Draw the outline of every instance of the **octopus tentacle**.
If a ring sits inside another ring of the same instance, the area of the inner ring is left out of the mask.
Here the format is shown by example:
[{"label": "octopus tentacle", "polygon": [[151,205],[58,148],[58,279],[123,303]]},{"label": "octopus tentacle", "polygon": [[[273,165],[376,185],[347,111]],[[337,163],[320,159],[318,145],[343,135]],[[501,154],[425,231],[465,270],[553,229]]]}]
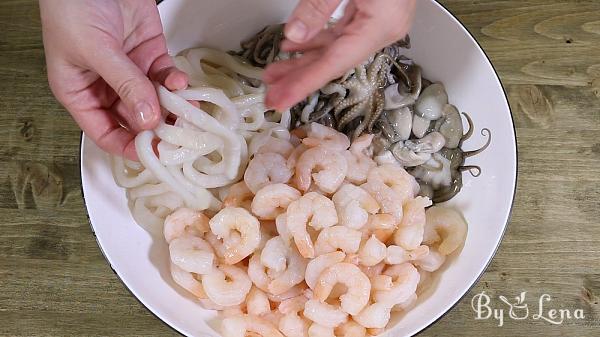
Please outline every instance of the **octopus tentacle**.
[{"label": "octopus tentacle", "polygon": [[474,130],[474,126],[473,122],[471,118],[467,113],[463,112],[462,114],[464,115],[467,121],[469,127],[468,131],[464,134],[461,140],[461,142],[463,142],[469,139],[472,135]]},{"label": "octopus tentacle", "polygon": [[481,171],[482,172],[480,167],[475,165],[469,165],[467,166],[463,166],[459,167],[458,171],[462,172],[467,171],[474,177],[478,177],[481,175]]},{"label": "octopus tentacle", "polygon": [[489,129],[485,128],[481,130],[482,137],[483,136],[487,136],[488,138],[486,142],[481,148],[476,150],[463,152],[463,157],[466,158],[476,155],[484,151],[490,145],[491,141],[491,132]]}]

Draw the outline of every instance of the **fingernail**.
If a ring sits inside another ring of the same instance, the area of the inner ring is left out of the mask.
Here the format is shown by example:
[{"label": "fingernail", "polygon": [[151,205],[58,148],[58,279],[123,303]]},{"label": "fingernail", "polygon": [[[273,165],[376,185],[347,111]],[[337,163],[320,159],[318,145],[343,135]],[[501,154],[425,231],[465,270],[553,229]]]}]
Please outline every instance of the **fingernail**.
[{"label": "fingernail", "polygon": [[298,20],[297,20],[290,23],[286,33],[286,37],[290,40],[298,43],[303,42],[307,35],[308,31],[307,26],[302,22]]},{"label": "fingernail", "polygon": [[138,121],[141,127],[147,124],[151,121],[153,120],[154,114],[151,106],[147,102],[143,101],[136,103],[135,108],[138,120]]}]

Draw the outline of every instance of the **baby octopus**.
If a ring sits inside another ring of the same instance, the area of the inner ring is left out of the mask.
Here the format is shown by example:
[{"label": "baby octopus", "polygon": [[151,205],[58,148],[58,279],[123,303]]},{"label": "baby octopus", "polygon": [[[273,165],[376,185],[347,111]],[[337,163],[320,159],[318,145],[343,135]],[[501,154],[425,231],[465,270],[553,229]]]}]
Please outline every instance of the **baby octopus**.
[{"label": "baby octopus", "polygon": [[389,65],[387,64],[388,56],[380,52],[375,58],[373,62],[367,65],[365,64],[358,66],[355,70],[354,77],[341,84],[343,87],[349,90],[350,94],[335,107],[334,113],[338,120],[338,129],[342,130],[354,120],[364,116],[363,120],[353,132],[353,138],[360,136],[364,130],[371,132],[373,126],[382,114],[385,105],[383,89],[387,78],[388,69]]}]

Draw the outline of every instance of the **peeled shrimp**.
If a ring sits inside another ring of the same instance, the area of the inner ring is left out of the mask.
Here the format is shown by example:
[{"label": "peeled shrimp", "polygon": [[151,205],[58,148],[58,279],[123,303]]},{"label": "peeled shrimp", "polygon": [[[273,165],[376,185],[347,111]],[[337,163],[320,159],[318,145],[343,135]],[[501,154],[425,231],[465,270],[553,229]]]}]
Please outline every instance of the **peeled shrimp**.
[{"label": "peeled shrimp", "polygon": [[193,274],[182,269],[176,265],[171,262],[170,269],[171,275],[174,281],[180,286],[191,293],[198,298],[208,298],[202,286],[202,284]]},{"label": "peeled shrimp", "polygon": [[305,274],[305,280],[307,284],[310,288],[314,290],[318,279],[322,272],[329,267],[345,260],[346,254],[342,252],[338,251],[333,252],[320,255],[313,259],[308,262]]},{"label": "peeled shrimp", "polygon": [[292,170],[287,167],[286,159],[282,155],[275,153],[261,153],[255,155],[248,165],[244,174],[244,180],[249,189],[255,194],[263,187],[269,184],[280,183],[287,183],[293,174]]},{"label": "peeled shrimp", "polygon": [[297,312],[291,312],[286,314],[279,320],[278,327],[285,337],[307,337],[309,336],[308,332],[310,324],[308,320],[304,318],[299,316]]},{"label": "peeled shrimp", "polygon": [[344,226],[337,225],[323,229],[319,234],[315,243],[315,252],[317,256],[335,251],[339,249],[346,253],[355,253],[359,250],[361,241],[362,233]]},{"label": "peeled shrimp", "polygon": [[372,169],[377,166],[376,162],[368,155],[365,152],[372,142],[374,135],[370,134],[363,134],[354,141],[350,147],[349,151],[345,151],[344,155],[350,168],[347,174],[346,179],[355,184],[359,185],[365,183],[367,179],[368,172]]},{"label": "peeled shrimp", "polygon": [[333,328],[340,325],[344,323],[347,319],[348,314],[342,310],[322,301],[315,299],[311,299],[306,302],[305,307],[303,313],[305,317],[316,323],[326,327]]},{"label": "peeled shrimp", "polygon": [[275,303],[279,303],[288,299],[290,299],[301,295],[304,294],[307,288],[304,282],[293,287],[289,290],[281,294],[276,295],[269,293],[267,293],[268,296],[270,301]]},{"label": "peeled shrimp", "polygon": [[322,146],[335,151],[342,151],[348,149],[350,142],[346,135],[326,126],[313,122],[310,125],[307,131],[307,137],[302,140],[302,143],[310,147]]},{"label": "peeled shrimp", "polygon": [[399,246],[391,245],[387,247],[385,263],[393,265],[400,264],[411,261],[415,261],[421,259],[425,257],[429,254],[430,250],[428,246],[422,245],[413,250],[406,250]]},{"label": "peeled shrimp", "polygon": [[188,272],[192,272],[198,274],[206,274],[212,272],[214,267],[214,255],[213,250],[209,243],[198,237],[187,235],[172,240],[169,245],[169,252],[172,263],[184,270]]},{"label": "peeled shrimp", "polygon": [[366,328],[376,328],[374,329],[384,328],[388,323],[391,317],[391,305],[384,303],[376,302],[369,305],[362,310],[359,314],[352,316],[352,317],[357,323]]},{"label": "peeled shrimp", "polygon": [[425,208],[431,205],[433,203],[426,197],[419,197],[421,196],[408,200],[404,205],[404,215],[400,224],[394,235],[394,242],[398,245],[408,250],[413,250],[422,244],[425,227],[426,218],[425,215]]},{"label": "peeled shrimp", "polygon": [[438,252],[443,255],[449,255],[461,246],[465,241],[467,233],[467,224],[462,215],[458,212],[452,209],[444,207],[435,206],[430,208],[426,212],[426,217],[425,234],[424,242],[429,245],[439,243]]},{"label": "peeled shrimp", "polygon": [[414,260],[414,265],[420,268],[425,271],[429,272],[433,272],[437,270],[442,266],[446,259],[446,256],[439,253],[437,249],[433,247],[428,249],[428,253]]},{"label": "peeled shrimp", "polygon": [[249,211],[251,210],[251,204],[254,194],[249,189],[244,181],[241,181],[231,186],[230,187],[227,196],[223,199],[222,208],[231,207],[241,207]]},{"label": "peeled shrimp", "polygon": [[366,181],[368,182],[360,186],[365,190],[378,202],[381,207],[381,212],[393,216],[395,225],[401,221],[403,214],[402,204],[403,202],[401,197],[391,188],[382,182],[372,181]]},{"label": "peeled shrimp", "polygon": [[358,314],[368,303],[371,289],[370,280],[358,267],[352,264],[343,262],[334,265],[324,270],[319,277],[314,290],[314,296],[323,303],[330,295],[334,286],[339,283],[343,284],[348,288],[347,292],[340,297],[340,307],[345,312],[354,315]]},{"label": "peeled shrimp", "polygon": [[288,168],[292,170],[294,170],[300,157],[308,148],[308,147],[303,144],[301,144],[294,148],[294,149],[287,159],[286,163]]},{"label": "peeled shrimp", "polygon": [[367,224],[359,230],[363,233],[362,239],[367,240],[371,235],[375,235],[378,240],[385,243],[392,237],[394,232],[396,229],[396,220],[392,215],[383,213],[384,214],[380,214],[370,215]]},{"label": "peeled shrimp", "polygon": [[257,153],[276,153],[281,155],[285,158],[288,158],[293,151],[295,147],[287,140],[274,137],[269,137],[267,141],[257,150]]},{"label": "peeled shrimp", "polygon": [[343,182],[348,170],[348,165],[345,158],[340,153],[322,146],[318,146],[305,151],[300,155],[295,168],[295,177],[297,187],[302,191],[307,191],[311,185],[312,179],[314,179],[316,185],[325,193],[334,193],[340,187]]},{"label": "peeled shrimp", "polygon": [[261,252],[255,252],[249,260],[247,274],[250,279],[255,286],[264,291],[268,291],[268,285],[271,280],[268,275],[266,271],[266,267],[262,264],[260,260]]},{"label": "peeled shrimp", "polygon": [[304,277],[306,269],[307,260],[300,255],[295,249],[291,249],[291,247],[287,247],[286,257],[287,265],[284,271],[273,279],[268,285],[268,290],[271,294],[276,295],[283,294],[304,281]]},{"label": "peeled shrimp", "polygon": [[[259,228],[260,225],[258,220],[246,210],[242,208],[227,207],[218,212],[209,222],[211,230],[218,238],[223,239],[224,254],[223,258],[227,264],[233,264],[237,263],[248,256],[258,248],[261,240],[261,236]],[[239,240],[232,240],[236,236],[232,236],[232,233],[239,233]]]},{"label": "peeled shrimp", "polygon": [[405,302],[407,300],[415,293],[420,279],[419,271],[410,263],[403,263],[405,264],[396,265],[389,267],[384,271],[384,275],[392,276],[393,280],[393,287],[389,290],[376,291],[373,298],[379,303],[385,303],[389,304],[390,308],[394,305]]},{"label": "peeled shrimp", "polygon": [[340,224],[353,229],[359,229],[367,223],[369,214],[374,214],[378,212],[380,207],[376,200],[366,191],[360,187],[350,184],[345,184],[333,195],[332,199],[337,210]]},{"label": "peeled shrimp", "polygon": [[164,223],[164,236],[167,243],[171,242],[172,240],[185,234],[191,234],[197,236],[201,236],[209,230],[208,221],[210,220],[201,212],[186,208],[180,208],[166,217]]},{"label": "peeled shrimp", "polygon": [[336,337],[334,328],[321,325],[315,322],[311,324],[308,330],[308,337]]},{"label": "peeled shrimp", "polygon": [[277,184],[267,185],[257,191],[256,195],[252,201],[251,208],[254,214],[261,219],[274,220],[277,216],[285,211],[290,203],[300,198],[301,194],[299,191],[285,184]]},{"label": "peeled shrimp", "polygon": [[287,246],[290,246],[292,242],[293,238],[293,237],[287,225],[287,213],[283,213],[276,217],[275,223],[277,232],[283,241]]},{"label": "peeled shrimp", "polygon": [[374,292],[384,290],[389,290],[392,288],[393,284],[393,279],[391,276],[385,275],[373,275],[375,276],[369,277],[369,278],[371,282],[371,288],[372,292]]},{"label": "peeled shrimp", "polygon": [[386,164],[372,169],[368,174],[367,181],[371,183],[381,183],[393,189],[396,193],[401,201],[401,205],[407,200],[415,197],[419,191],[420,187],[415,178],[406,172],[400,165]]},{"label": "peeled shrimp", "polygon": [[252,287],[246,298],[246,309],[249,314],[258,316],[267,313],[271,311],[270,304],[269,300],[266,294],[261,290],[256,287]]},{"label": "peeled shrimp", "polygon": [[211,273],[202,276],[202,284],[208,298],[219,305],[226,306],[233,306],[243,303],[252,286],[252,282],[244,270],[236,266],[220,265]]},{"label": "peeled shrimp", "polygon": [[272,324],[267,320],[255,315],[240,315],[224,318],[221,324],[221,332],[224,337],[244,337],[249,336],[272,337],[284,337],[278,330],[275,325]]},{"label": "peeled shrimp", "polygon": [[401,303],[395,305],[392,309],[393,312],[400,311],[407,311],[411,309],[415,305],[418,298],[418,297],[416,293],[414,293],[405,301]]},{"label": "peeled shrimp", "polygon": [[334,205],[332,201],[326,197],[315,192],[309,192],[289,205],[286,214],[287,214],[286,221],[287,227],[292,236],[300,254],[306,258],[314,258],[315,254],[313,242],[307,230],[307,226],[310,226],[316,230],[334,226],[338,221],[337,213]]},{"label": "peeled shrimp", "polygon": [[373,266],[381,262],[386,257],[387,253],[386,245],[375,237],[373,234],[362,246],[359,250],[359,263],[365,266]]},{"label": "peeled shrimp", "polygon": [[353,320],[348,320],[347,322],[335,328],[335,336],[342,337],[364,337],[366,334],[366,329],[362,326]]}]

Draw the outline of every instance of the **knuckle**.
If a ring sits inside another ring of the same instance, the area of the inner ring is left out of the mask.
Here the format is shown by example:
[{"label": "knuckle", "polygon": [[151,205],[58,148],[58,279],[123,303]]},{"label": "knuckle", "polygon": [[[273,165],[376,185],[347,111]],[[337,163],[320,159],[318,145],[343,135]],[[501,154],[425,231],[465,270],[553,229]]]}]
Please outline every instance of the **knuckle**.
[{"label": "knuckle", "polygon": [[132,97],[135,90],[141,85],[142,85],[138,79],[129,77],[125,79],[118,84],[117,88],[114,88],[119,97],[124,98]]}]

